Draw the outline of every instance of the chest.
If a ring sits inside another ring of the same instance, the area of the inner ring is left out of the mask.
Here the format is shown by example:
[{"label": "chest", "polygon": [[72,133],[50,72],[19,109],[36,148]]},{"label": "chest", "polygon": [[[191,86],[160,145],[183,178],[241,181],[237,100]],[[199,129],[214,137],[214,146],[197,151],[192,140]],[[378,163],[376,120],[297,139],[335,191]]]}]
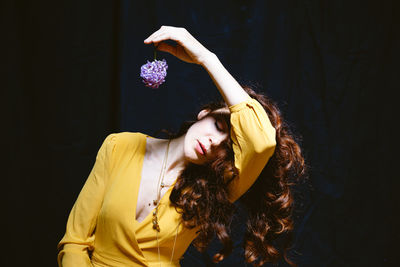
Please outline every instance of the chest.
[{"label": "chest", "polygon": [[[155,198],[157,190],[157,183],[161,169],[161,163],[155,164],[155,163],[144,159],[144,149],[133,155],[130,154],[120,160],[111,173],[113,179],[110,183],[105,193],[105,197],[97,220],[96,231],[96,247],[100,247],[104,246],[107,250],[111,250],[110,244],[119,244],[115,248],[123,248],[123,251],[130,251],[132,248],[137,250],[150,251],[149,248],[153,248],[151,256],[157,253],[157,245],[155,232],[151,224],[152,220],[152,212],[155,206],[150,206],[146,205]],[[178,241],[175,247],[175,254],[178,259],[195,237],[197,229],[186,229],[181,223],[181,216],[170,203],[168,198],[170,186],[162,190],[163,197],[158,214],[161,231],[158,236],[160,244],[163,248],[173,248],[176,239]],[[167,174],[164,179],[166,183],[170,181],[174,182],[177,175],[172,176]],[[126,244],[133,247],[122,247]],[[172,255],[172,251],[166,254]]]},{"label": "chest", "polygon": [[[136,221],[141,222],[148,216],[152,213],[158,203],[168,190],[174,179],[170,175],[162,173],[162,162],[150,158],[145,155],[143,162],[141,173],[140,182],[137,201],[136,208]],[[162,183],[165,186],[161,186]]]}]

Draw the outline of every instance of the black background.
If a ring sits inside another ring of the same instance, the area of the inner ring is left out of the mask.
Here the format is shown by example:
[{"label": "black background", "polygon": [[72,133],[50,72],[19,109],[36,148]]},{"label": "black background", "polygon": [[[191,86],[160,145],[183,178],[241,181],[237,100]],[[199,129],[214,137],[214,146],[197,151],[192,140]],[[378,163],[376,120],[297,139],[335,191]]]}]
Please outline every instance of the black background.
[{"label": "black background", "polygon": [[[276,101],[294,132],[303,139],[301,143],[310,169],[310,181],[314,190],[304,189],[303,207],[296,219],[296,231],[293,255],[300,266],[396,266],[399,237],[397,218],[399,210],[397,160],[398,137],[396,132],[398,101],[396,96],[399,72],[399,7],[397,1],[260,1],[110,1],[18,1],[6,0],[1,2],[2,104],[4,171],[2,188],[3,208],[2,216],[3,244],[6,248],[0,259],[1,266],[56,266],[57,244],[64,234],[68,214],[93,165],[98,148],[109,132],[136,131],[152,134],[161,129],[176,130],[184,120],[191,119],[201,105],[218,97],[218,92],[206,72],[200,66],[188,64],[160,51],[157,57],[166,59],[169,65],[167,81],[156,91],[143,86],[139,76],[141,65],[153,58],[153,47],[143,44],[143,40],[162,25],[184,27],[219,58],[228,70],[242,83],[256,85]],[[239,220],[235,226],[235,251],[219,266],[244,266],[240,244],[243,226]],[[191,248],[185,255],[182,266],[205,266],[218,245],[214,242],[207,253],[202,256]]]}]

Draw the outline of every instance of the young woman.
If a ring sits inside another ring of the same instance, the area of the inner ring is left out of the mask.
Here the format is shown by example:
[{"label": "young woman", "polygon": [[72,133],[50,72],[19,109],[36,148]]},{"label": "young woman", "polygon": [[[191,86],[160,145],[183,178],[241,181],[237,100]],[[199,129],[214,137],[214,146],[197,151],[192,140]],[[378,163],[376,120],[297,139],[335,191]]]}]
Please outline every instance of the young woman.
[{"label": "young woman", "polygon": [[[290,135],[275,106],[268,98],[238,84],[218,60],[217,56],[208,50],[183,28],[164,26],[149,36],[143,43],[157,45],[158,50],[168,52],[184,61],[201,65],[206,69],[223,97],[223,102],[210,104],[200,111],[195,122],[187,123],[176,137],[167,140],[154,138],[145,134],[126,132],[109,134],[98,151],[95,164],[68,218],[66,232],[59,244],[58,264],[64,266],[179,266],[179,260],[192,242],[203,251],[216,234],[224,248],[213,259],[218,262],[228,255],[232,249],[229,234],[229,225],[233,210],[233,202],[244,194],[243,199],[249,209],[248,228],[244,243],[246,260],[256,265],[279,260],[289,246],[275,240],[287,239],[292,229],[291,212],[292,208],[291,179],[300,176],[304,170],[304,163],[299,147]],[[175,40],[176,46],[167,45],[164,40]],[[257,186],[252,186],[258,177]]]}]

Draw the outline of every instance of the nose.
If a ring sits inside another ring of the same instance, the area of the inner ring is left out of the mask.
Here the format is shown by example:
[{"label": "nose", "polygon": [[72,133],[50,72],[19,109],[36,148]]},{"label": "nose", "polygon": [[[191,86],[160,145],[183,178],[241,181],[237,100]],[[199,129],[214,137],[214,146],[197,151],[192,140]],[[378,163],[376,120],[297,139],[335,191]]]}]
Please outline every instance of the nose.
[{"label": "nose", "polygon": [[209,137],[209,141],[210,147],[214,146],[214,147],[218,146],[224,141],[224,137],[220,136],[222,137],[217,136],[219,137]]}]

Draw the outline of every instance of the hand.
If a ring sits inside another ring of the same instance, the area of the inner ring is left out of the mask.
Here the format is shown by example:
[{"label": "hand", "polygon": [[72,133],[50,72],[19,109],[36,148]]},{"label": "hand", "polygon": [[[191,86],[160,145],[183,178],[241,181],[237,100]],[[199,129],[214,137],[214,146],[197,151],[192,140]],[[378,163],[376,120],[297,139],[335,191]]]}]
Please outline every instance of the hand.
[{"label": "hand", "polygon": [[[186,29],[169,26],[162,26],[161,28],[152,34],[144,40],[144,43],[149,44],[153,43],[156,46],[157,50],[167,52],[184,61],[190,63],[203,64],[205,59],[212,53],[207,49],[189,33]],[[176,42],[176,46],[171,45],[164,42],[166,40],[173,40]]]}]

